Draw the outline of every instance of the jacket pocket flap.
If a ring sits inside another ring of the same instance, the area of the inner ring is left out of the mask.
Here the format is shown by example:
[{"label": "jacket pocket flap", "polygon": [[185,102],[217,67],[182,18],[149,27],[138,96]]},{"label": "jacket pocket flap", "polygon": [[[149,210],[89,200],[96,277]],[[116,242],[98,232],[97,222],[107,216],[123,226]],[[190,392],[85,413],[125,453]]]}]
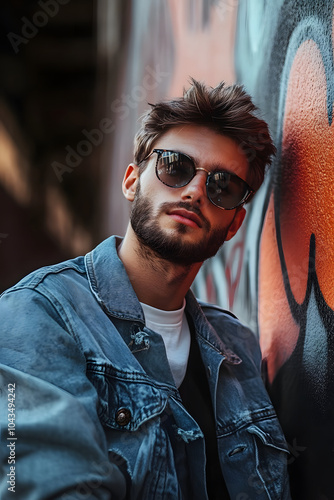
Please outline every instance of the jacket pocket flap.
[{"label": "jacket pocket flap", "polygon": [[280,426],[276,418],[275,419],[265,420],[267,421],[258,422],[249,426],[246,430],[251,434],[255,435],[266,445],[275,448],[280,451],[289,452],[288,446]]},{"label": "jacket pocket flap", "polygon": [[136,431],[139,427],[152,418],[162,413],[166,406],[167,402],[167,395],[161,390],[151,384],[149,378],[141,373],[131,372],[121,372],[108,366],[101,365],[97,365],[90,363],[87,368],[87,375],[97,391],[99,398],[99,418],[103,424],[113,429],[131,431]]}]

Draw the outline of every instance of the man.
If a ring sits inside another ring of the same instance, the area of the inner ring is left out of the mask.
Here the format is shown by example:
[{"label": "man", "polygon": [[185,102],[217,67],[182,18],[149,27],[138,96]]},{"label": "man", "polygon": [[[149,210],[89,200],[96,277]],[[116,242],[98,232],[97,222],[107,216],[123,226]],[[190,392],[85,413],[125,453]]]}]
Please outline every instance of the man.
[{"label": "man", "polygon": [[[15,454],[12,475],[20,499],[129,499],[138,500],[289,499],[286,465],[287,447],[273,408],[261,382],[259,347],[253,334],[234,317],[215,306],[199,304],[189,289],[203,261],[216,254],[223,242],[233,237],[243,222],[246,203],[260,186],[274,150],[266,124],[254,115],[255,108],[247,94],[239,86],[227,87],[222,83],[211,90],[193,79],[191,88],[181,98],[156,104],[145,116],[135,141],[135,161],[127,168],[123,182],[123,194],[132,204],[130,222],[124,238],[110,237],[86,256],[36,271],[4,294],[0,301],[0,313],[2,329],[0,358],[3,396],[15,404],[16,420],[8,427],[4,409],[1,415],[3,425],[2,450],[10,442]],[[7,475],[0,490],[5,497],[10,484],[8,451],[4,463]]]}]

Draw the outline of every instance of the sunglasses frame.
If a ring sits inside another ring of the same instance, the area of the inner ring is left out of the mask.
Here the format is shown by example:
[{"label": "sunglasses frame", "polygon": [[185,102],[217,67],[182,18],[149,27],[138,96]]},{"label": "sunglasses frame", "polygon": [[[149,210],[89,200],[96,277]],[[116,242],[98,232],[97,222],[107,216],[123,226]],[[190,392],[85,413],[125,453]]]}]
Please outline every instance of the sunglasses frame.
[{"label": "sunglasses frame", "polygon": [[[240,201],[238,204],[232,207],[228,208],[223,207],[215,203],[210,197],[208,191],[208,185],[210,176],[216,173],[200,167],[196,167],[193,158],[183,152],[165,149],[153,149],[151,153],[144,158],[140,163],[148,159],[153,153],[157,153],[157,159],[155,167],[155,172],[158,179],[161,182],[165,185],[173,189],[181,188],[189,184],[195,176],[198,171],[204,171],[207,173],[206,186],[207,197],[212,204],[217,207],[223,210],[232,210],[241,206],[246,203],[249,198],[255,191],[242,179],[237,175],[233,173],[226,171],[221,171],[238,178],[247,186],[248,191]],[[163,153],[169,153],[181,155],[187,158],[193,166],[194,170],[194,173],[190,179],[184,184],[180,186],[171,186],[163,181],[158,174],[158,164],[161,157]]]}]

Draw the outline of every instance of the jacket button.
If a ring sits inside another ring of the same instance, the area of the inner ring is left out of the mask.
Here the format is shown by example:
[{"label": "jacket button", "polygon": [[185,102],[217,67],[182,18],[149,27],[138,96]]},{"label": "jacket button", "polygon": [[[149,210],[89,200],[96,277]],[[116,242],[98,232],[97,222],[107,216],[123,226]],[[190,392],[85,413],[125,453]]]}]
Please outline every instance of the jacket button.
[{"label": "jacket button", "polygon": [[121,408],[117,411],[116,416],[116,421],[118,425],[123,426],[127,425],[130,422],[131,418],[131,412],[129,409],[123,408]]}]

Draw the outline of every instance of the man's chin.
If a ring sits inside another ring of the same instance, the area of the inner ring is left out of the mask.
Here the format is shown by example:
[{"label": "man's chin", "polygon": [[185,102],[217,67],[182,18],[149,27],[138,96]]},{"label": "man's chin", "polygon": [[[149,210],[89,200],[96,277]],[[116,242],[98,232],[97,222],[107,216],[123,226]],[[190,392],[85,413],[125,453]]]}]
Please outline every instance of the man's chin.
[{"label": "man's chin", "polygon": [[157,246],[151,245],[147,246],[148,250],[153,251],[156,256],[157,257],[165,261],[176,265],[187,266],[197,264],[202,264],[207,259],[213,256],[217,253],[218,249],[213,249],[203,248],[199,248],[198,244],[184,244],[181,246],[178,239],[177,244],[169,243],[165,242],[165,244],[161,246]]},{"label": "man's chin", "polygon": [[[221,231],[217,232],[207,230],[207,231],[202,230],[200,240],[196,236],[196,231],[184,224],[177,224],[177,227],[170,228],[164,227],[159,215],[153,216],[152,204],[146,199],[140,196],[140,191],[138,185],[138,192],[132,210],[130,219],[131,225],[139,243],[142,254],[151,260],[157,258],[174,264],[188,267],[195,264],[201,264],[207,259],[215,255],[223,242]],[[162,210],[159,211],[161,216]]]}]

